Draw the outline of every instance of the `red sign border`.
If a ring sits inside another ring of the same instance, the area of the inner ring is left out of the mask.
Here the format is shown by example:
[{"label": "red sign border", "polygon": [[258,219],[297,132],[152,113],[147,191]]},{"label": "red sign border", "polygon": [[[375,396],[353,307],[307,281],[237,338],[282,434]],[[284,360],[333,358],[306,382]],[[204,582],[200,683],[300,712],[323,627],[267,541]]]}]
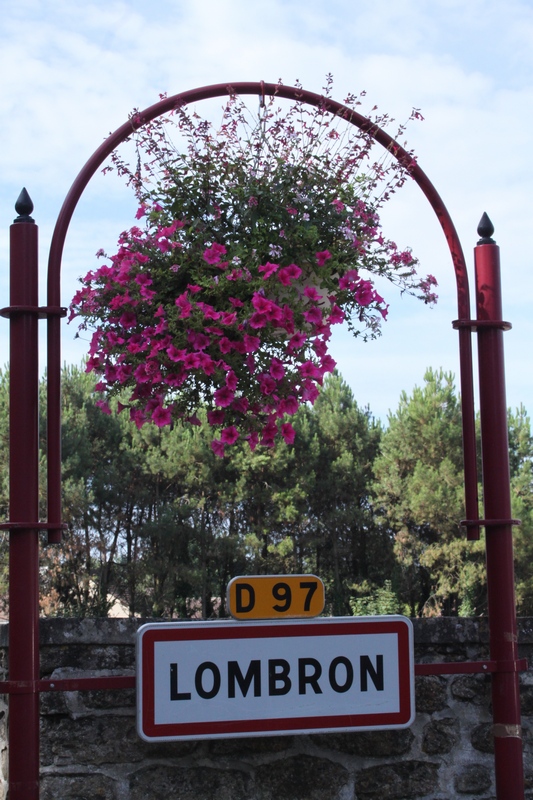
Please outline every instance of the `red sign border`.
[{"label": "red sign border", "polygon": [[[412,724],[414,716],[414,694],[413,639],[412,624],[407,617],[356,618],[352,617],[266,621],[262,620],[238,621],[234,620],[148,624],[141,627],[137,635],[137,726],[139,735],[146,741],[165,741],[210,738],[288,734],[339,732],[404,728]],[[337,715],[333,716],[326,715],[254,720],[230,720],[207,722],[155,724],[154,648],[155,642],[285,637],[396,633],[398,637],[399,689],[400,707],[399,712]],[[258,638],[258,627],[263,630]]]}]

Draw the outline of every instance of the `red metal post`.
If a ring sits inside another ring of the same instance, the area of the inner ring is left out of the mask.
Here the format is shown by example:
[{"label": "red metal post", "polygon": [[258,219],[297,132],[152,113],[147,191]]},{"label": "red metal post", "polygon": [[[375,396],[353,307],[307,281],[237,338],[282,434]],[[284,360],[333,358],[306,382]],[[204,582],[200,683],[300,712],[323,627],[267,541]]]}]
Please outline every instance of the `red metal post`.
[{"label": "red metal post", "polygon": [[515,598],[507,417],[504,364],[503,331],[509,325],[502,322],[502,309],[499,248],[491,238],[494,228],[485,214],[477,231],[482,237],[475,249],[475,261],[480,403],[484,502],[486,533],[486,554],[491,658],[498,666],[492,677],[493,729],[495,752],[496,791],[498,800],[524,800],[524,788],[519,687],[517,668],[517,632]]},{"label": "red metal post", "polygon": [[38,363],[38,229],[30,215],[33,205],[24,190],[15,206],[19,216],[10,229],[10,512],[9,592],[10,610],[9,639],[9,676],[11,681],[24,681],[28,687],[26,693],[11,694],[9,704],[9,800],[37,800],[39,796],[39,698],[35,682],[39,679],[38,602],[39,544],[37,527],[39,462],[38,449],[38,396],[39,386]]}]

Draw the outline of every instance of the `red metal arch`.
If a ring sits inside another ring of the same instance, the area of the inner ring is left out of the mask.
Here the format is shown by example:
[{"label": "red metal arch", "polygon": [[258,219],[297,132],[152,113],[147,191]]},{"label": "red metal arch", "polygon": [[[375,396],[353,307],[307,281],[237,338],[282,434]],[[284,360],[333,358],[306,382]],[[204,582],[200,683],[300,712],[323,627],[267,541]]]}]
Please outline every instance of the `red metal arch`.
[{"label": "red metal arch", "polygon": [[[260,81],[210,85],[168,97],[139,113],[140,125],[147,123],[179,106],[220,96],[241,95],[277,96],[315,106],[322,106],[334,115],[338,115],[370,136],[387,150],[407,170],[426,196],[440,223],[448,244],[456,276],[459,321],[466,322],[470,320],[470,303],[468,278],[464,256],[457,232],[446,207],[432,183],[410,154],[386,132],[370,120],[347,106],[318,94],[298,88]],[[60,412],[61,404],[60,381],[61,364],[60,349],[60,318],[48,317],[48,521],[58,529],[49,533],[49,541],[60,541],[61,505],[61,433]],[[93,154],[79,173],[66,197],[58,217],[51,242],[48,271],[48,306],[60,306],[60,284],[61,262],[65,239],[73,213],[88,182],[110,154],[132,134],[132,122],[128,121],[112,133]],[[462,408],[466,514],[468,520],[478,520],[478,501],[471,335],[471,326],[459,326],[460,376]],[[479,529],[476,525],[468,525],[468,538],[477,538]]]}]

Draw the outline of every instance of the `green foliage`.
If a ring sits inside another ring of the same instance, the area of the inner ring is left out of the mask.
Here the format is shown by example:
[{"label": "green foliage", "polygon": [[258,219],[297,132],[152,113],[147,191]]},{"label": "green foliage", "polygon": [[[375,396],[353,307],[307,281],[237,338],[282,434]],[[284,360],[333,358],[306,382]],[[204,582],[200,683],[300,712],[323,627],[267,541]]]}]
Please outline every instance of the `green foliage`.
[{"label": "green foliage", "polygon": [[403,610],[397,594],[393,590],[391,580],[385,580],[383,586],[371,588],[369,584],[364,584],[353,588],[358,592],[358,596],[350,600],[350,607],[354,616],[363,616],[388,615],[402,613]]},{"label": "green foliage", "polygon": [[[198,425],[136,428],[124,414],[106,415],[97,406],[93,377],[72,366],[63,373],[63,516],[69,527],[61,546],[42,547],[41,604],[43,614],[107,616],[118,603],[119,613],[160,618],[225,616],[226,586],[235,575],[316,573],[326,585],[326,613],[338,615],[391,613],[473,615],[486,613],[484,542],[468,542],[458,521],[464,516],[459,406],[451,374],[428,370],[423,386],[403,396],[385,431],[368,410],[359,408],[349,387],[336,372],[328,378],[315,405],[301,408],[292,418],[297,435],[294,444],[280,443],[277,448],[236,446],[231,458],[218,459],[211,450],[211,433],[201,411]],[[513,515],[523,521],[515,530],[516,591],[519,614],[533,614],[533,581],[530,567],[533,556],[533,439],[528,415],[523,407],[508,415]],[[0,373],[0,445],[6,454],[8,443],[8,372]],[[7,534],[0,541],[0,602],[6,602],[8,558]],[[8,459],[0,461],[0,506],[2,518],[7,518]]]},{"label": "green foliage", "polygon": [[389,416],[389,426],[382,439],[381,453],[375,463],[376,511],[386,523],[394,540],[395,569],[393,575],[401,598],[413,616],[420,614],[457,614],[465,597],[469,596],[470,608],[479,613],[485,609],[483,545],[467,543],[459,522],[464,516],[460,406],[451,374],[428,369],[424,377],[424,387],[415,387],[410,397],[403,391],[396,413]]},{"label": "green foliage", "polygon": [[516,592],[518,612],[523,616],[533,614],[533,579],[531,568],[533,557],[533,439],[531,435],[530,419],[524,407],[520,406],[514,413],[508,412],[512,512],[513,516],[521,521],[521,525],[514,528],[515,560]]},{"label": "green foliage", "polygon": [[63,376],[64,515],[70,527],[62,547],[46,552],[45,609],[47,613],[106,615],[117,600],[131,614],[150,616],[217,616],[225,614],[225,592],[228,581],[237,574],[318,572],[328,586],[329,612],[349,613],[350,586],[354,579],[376,578],[387,559],[382,550],[389,545],[373,521],[369,489],[382,429],[367,412],[359,410],[350,390],[337,374],[328,379],[314,408],[302,408],[295,416],[296,444],[251,450],[245,445],[235,447],[232,459],[216,459],[210,446],[211,435],[202,412],[197,427],[177,425],[161,429],[147,425],[139,430],[123,415],[101,414],[91,377],[72,367]]}]

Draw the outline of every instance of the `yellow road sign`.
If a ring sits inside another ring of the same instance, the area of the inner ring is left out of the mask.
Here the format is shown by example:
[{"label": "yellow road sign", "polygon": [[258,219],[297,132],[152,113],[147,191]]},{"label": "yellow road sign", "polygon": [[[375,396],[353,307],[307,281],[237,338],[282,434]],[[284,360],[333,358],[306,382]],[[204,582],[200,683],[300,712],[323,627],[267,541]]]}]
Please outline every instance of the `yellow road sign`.
[{"label": "yellow road sign", "polygon": [[229,614],[237,619],[259,619],[315,617],[323,611],[325,600],[325,593],[323,581],[314,575],[278,575],[274,576],[240,576],[232,579],[227,588],[227,602]]}]

